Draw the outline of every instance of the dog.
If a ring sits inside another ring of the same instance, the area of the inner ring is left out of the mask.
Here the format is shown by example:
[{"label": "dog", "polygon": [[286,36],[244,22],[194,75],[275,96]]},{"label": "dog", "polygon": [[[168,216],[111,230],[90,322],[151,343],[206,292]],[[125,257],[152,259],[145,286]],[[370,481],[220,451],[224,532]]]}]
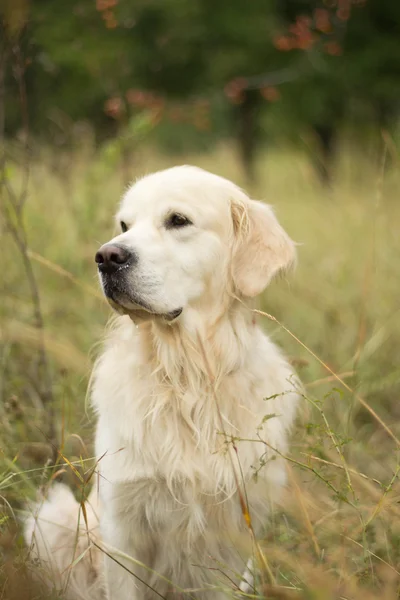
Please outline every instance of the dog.
[{"label": "dog", "polygon": [[[86,522],[76,526],[79,507],[63,488],[46,500],[26,522],[25,537],[33,546],[33,552],[64,574],[58,584],[65,586],[68,573],[71,598],[100,597],[103,592],[108,600],[152,600],[160,597],[222,600],[230,586],[239,586],[248,558],[254,554],[254,538],[262,533],[271,510],[285,484],[284,456],[299,399],[299,384],[291,366],[255,321],[252,303],[277,274],[288,269],[295,262],[295,246],[268,205],[251,199],[234,183],[196,167],[180,166],[148,175],[137,181],[124,195],[116,217],[120,233],[99,249],[95,257],[104,294],[117,314],[94,370],[90,397],[98,418],[95,443],[99,475],[86,512]],[[90,538],[95,559],[86,555],[70,570],[65,551],[59,560],[60,548],[69,548],[71,557],[79,556],[73,549],[77,534],[80,541]],[[62,529],[62,515],[69,511],[74,526]],[[74,569],[83,571],[72,582]]]}]

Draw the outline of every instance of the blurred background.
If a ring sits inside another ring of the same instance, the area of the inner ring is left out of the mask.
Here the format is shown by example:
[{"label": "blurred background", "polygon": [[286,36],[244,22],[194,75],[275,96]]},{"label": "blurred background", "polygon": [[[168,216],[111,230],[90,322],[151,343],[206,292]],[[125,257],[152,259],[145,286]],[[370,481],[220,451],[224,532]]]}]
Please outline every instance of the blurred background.
[{"label": "blurred background", "polygon": [[[40,570],[36,567],[36,584],[31,577],[32,559],[22,540],[19,524],[28,500],[60,478],[71,484],[80,499],[91,486],[94,419],[86,398],[91,368],[110,313],[100,293],[93,257],[98,247],[114,234],[113,213],[126,185],[142,174],[177,164],[192,163],[234,180],[254,197],[273,204],[279,219],[298,245],[299,263],[295,273],[272,284],[261,300],[261,307],[280,322],[260,316],[260,323],[284,349],[305,383],[304,407],[287,460],[290,487],[262,542],[271,567],[258,584],[255,598],[354,599],[398,600],[400,587],[399,450],[400,335],[399,232],[400,3],[392,0],[157,0],[0,0],[0,233],[2,242],[0,276],[0,595],[8,600],[47,598],[40,585]],[[227,586],[227,598],[235,591]]]},{"label": "blurred background", "polygon": [[399,114],[400,66],[400,7],[391,0],[253,0],[247,4],[240,0],[214,2],[210,0],[86,0],[55,3],[48,0],[2,0],[2,44],[9,44],[9,56],[2,76],[7,89],[5,135],[20,135],[25,123],[21,122],[20,90],[22,77],[29,116],[29,131],[35,138],[63,149],[90,142],[99,146],[116,136],[125,138],[121,150],[133,152],[140,136],[166,152],[180,153],[208,151],[223,140],[232,140],[246,177],[255,178],[255,163],[261,149],[289,143],[308,154],[323,182],[330,182],[339,141],[343,136],[362,146],[383,128],[395,133]]}]

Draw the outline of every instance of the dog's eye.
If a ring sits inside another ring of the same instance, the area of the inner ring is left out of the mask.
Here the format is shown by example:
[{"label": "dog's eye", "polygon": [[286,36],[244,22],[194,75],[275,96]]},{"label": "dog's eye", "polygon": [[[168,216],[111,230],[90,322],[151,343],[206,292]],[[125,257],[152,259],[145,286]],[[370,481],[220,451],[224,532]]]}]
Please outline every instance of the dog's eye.
[{"label": "dog's eye", "polygon": [[120,226],[123,234],[124,233],[128,230],[128,227],[125,222],[121,221],[120,224]]},{"label": "dog's eye", "polygon": [[192,221],[183,215],[178,213],[172,213],[167,219],[165,225],[167,229],[176,228],[181,228],[192,224]]}]

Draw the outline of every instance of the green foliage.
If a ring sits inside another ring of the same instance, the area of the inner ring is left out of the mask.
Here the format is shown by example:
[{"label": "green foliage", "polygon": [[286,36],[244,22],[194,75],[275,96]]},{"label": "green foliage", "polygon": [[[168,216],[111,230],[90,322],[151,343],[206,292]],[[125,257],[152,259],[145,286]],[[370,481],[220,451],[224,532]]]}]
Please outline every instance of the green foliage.
[{"label": "green foliage", "polygon": [[149,113],[141,113],[132,117],[124,128],[122,134],[111,139],[104,144],[101,150],[100,155],[102,161],[107,167],[107,169],[113,170],[120,162],[123,156],[139,143],[143,141],[150,134],[154,127],[151,114]]},{"label": "green foliage", "polygon": [[[102,138],[114,132],[135,107],[130,100],[129,91],[143,90],[148,96],[144,110],[152,107],[156,98],[158,102],[191,102],[198,97],[223,106],[211,123],[217,134],[224,135],[227,117],[240,120],[242,113],[231,109],[244,103],[248,94],[254,88],[260,115],[270,115],[263,123],[268,129],[275,120],[283,127],[335,127],[349,119],[359,127],[372,120],[389,127],[397,116],[397,100],[400,90],[400,5],[390,0],[334,1],[327,5],[311,0],[275,2],[256,0],[244,5],[242,0],[214,2],[210,0],[138,0],[134,3],[124,0],[85,0],[59,3],[56,11],[51,0],[23,1],[24,11],[18,11],[10,2],[2,18],[6,33],[19,36],[26,59],[25,73],[32,130],[47,136],[62,120],[90,122]],[[110,98],[119,98],[121,105],[118,114],[110,114],[106,104]],[[9,100],[8,132],[12,133],[19,125],[16,118],[10,118],[14,101]],[[14,85],[11,71],[8,75],[9,86]],[[227,131],[234,132],[234,120]],[[162,113],[168,121],[168,109]]]}]

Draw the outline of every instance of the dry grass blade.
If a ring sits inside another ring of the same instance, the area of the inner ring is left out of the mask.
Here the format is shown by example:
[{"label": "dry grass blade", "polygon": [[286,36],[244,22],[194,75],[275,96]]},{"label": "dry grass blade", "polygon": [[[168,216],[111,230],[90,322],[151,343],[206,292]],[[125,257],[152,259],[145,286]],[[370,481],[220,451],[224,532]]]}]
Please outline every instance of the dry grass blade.
[{"label": "dry grass blade", "polygon": [[272,315],[263,311],[256,309],[252,309],[252,312],[266,317],[270,320],[276,323],[294,339],[322,366],[348,391],[354,395],[354,396],[359,402],[373,417],[383,428],[387,433],[395,442],[398,447],[400,447],[400,441],[390,428],[369,404],[338,375],[320,358],[305,344],[293,333]]},{"label": "dry grass blade", "polygon": [[200,334],[197,335],[198,343],[210,382],[215,404],[217,411],[221,429],[225,439],[228,443],[229,455],[235,480],[242,512],[245,521],[249,531],[260,562],[269,578],[271,584],[275,586],[275,578],[271,570],[267,560],[256,538],[252,523],[249,505],[248,505],[245,487],[245,483],[242,478],[242,486],[235,466],[235,462],[230,451],[231,444],[238,462],[240,476],[242,473],[237,450],[230,436],[226,435],[223,419],[220,410],[217,396],[214,384],[214,378]]},{"label": "dry grass blade", "polygon": [[[304,386],[308,389],[312,388],[317,387],[324,384],[336,381],[338,377],[330,375],[332,376],[325,377],[308,383]],[[355,372],[353,371],[347,371],[337,375],[342,379],[349,378],[353,376],[354,376]]]},{"label": "dry grass blade", "polygon": [[76,277],[71,273],[62,267],[37,253],[31,250],[28,250],[29,257],[50,270],[55,273],[67,279],[79,287],[93,296],[104,301],[104,295],[98,290],[82,282]]},{"label": "dry grass blade", "polygon": [[75,348],[71,343],[54,339],[50,334],[38,332],[37,328],[28,325],[15,320],[11,320],[4,324],[0,333],[0,340],[4,341],[9,340],[22,343],[36,347],[44,346],[49,354],[51,354],[58,362],[64,366],[75,370],[85,375],[88,373],[90,366],[87,356]]},{"label": "dry grass blade", "polygon": [[307,508],[303,498],[303,495],[301,490],[288,463],[287,463],[286,467],[290,477],[290,481],[292,485],[302,513],[304,518],[304,522],[307,530],[312,540],[316,556],[319,558],[321,555],[321,550],[316,536],[314,530]]},{"label": "dry grass blade", "polygon": [[[389,563],[379,556],[367,549],[367,552],[373,556],[375,558],[381,562],[386,566],[393,571],[400,577],[400,572]],[[343,536],[345,539],[351,542],[364,550],[365,550],[364,546],[360,543],[353,539],[348,536]]]},{"label": "dry grass blade", "polygon": [[364,526],[367,527],[380,512],[383,506],[383,504],[389,493],[391,491],[400,471],[400,466],[399,464],[391,480],[385,490],[381,498],[370,516]]}]

